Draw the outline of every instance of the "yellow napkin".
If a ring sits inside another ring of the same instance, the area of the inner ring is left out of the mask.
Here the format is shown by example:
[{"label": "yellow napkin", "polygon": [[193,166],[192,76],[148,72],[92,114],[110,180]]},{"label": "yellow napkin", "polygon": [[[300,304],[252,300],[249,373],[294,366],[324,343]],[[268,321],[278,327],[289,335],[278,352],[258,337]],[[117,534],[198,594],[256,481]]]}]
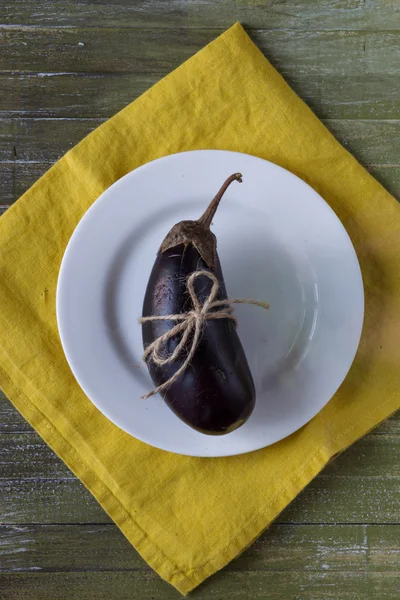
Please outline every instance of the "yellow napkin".
[{"label": "yellow napkin", "polygon": [[[149,564],[184,594],[222,567],[251,543],[331,458],[399,408],[400,212],[396,202],[327,131],[253,44],[238,23],[80,143],[43,176],[0,220],[1,279],[0,284],[0,384],[18,409],[84,483]],[[60,261],[69,238],[83,213],[109,185],[131,170],[148,161],[170,153],[201,148],[213,148],[240,151],[263,157],[292,171],[312,185],[332,206],[349,232],[361,262],[366,294],[365,326],[359,351],[350,373],[337,394],[311,422],[289,438],[266,449],[238,457],[203,459],[178,456],[155,449],[122,432],[102,415],[83,394],[68,368],[58,337],[55,313],[55,290]]]}]

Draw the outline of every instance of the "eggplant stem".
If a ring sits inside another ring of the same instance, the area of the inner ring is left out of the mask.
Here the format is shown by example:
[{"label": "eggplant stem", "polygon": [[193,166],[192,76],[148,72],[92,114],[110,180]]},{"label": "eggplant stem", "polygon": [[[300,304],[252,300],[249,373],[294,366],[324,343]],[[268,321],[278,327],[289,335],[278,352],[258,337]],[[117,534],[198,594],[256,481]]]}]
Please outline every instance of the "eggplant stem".
[{"label": "eggplant stem", "polygon": [[220,189],[212,200],[207,208],[201,217],[196,221],[206,229],[209,229],[213,218],[221,200],[225,192],[231,183],[234,181],[242,182],[242,173],[234,173],[224,182]]}]

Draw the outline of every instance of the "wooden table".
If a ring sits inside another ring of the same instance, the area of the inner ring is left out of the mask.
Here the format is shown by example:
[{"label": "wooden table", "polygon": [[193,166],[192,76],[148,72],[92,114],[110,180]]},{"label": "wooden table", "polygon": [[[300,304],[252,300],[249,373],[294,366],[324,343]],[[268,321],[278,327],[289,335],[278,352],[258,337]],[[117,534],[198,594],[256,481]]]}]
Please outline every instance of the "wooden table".
[{"label": "wooden table", "polygon": [[[393,0],[49,0],[2,0],[0,7],[0,158],[1,212],[12,203],[71,146],[236,21],[240,20],[258,45],[333,132],[394,195],[400,196],[400,2]],[[267,598],[271,599],[398,600],[400,596],[400,528],[399,483],[400,419],[395,416],[339,457],[288,507],[275,523],[249,550],[193,593],[193,598],[212,600]],[[152,572],[82,485],[2,396],[0,402],[0,599],[69,600],[178,599],[179,594]]]}]

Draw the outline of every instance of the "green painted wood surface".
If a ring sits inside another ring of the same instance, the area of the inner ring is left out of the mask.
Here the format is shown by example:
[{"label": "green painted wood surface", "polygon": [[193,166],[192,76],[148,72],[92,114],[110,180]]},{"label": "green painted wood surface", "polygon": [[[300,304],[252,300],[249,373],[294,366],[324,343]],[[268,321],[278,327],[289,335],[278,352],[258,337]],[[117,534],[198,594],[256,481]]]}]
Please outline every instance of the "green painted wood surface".
[{"label": "green painted wood surface", "polygon": [[[384,472],[381,477],[329,477],[320,476],[306,488],[278,518],[278,522],[305,523],[377,523],[398,524],[400,520],[400,510],[398,496],[400,483],[398,478],[389,477]],[[0,511],[3,524],[24,523],[80,523],[93,522],[104,523],[110,520],[104,512],[96,503],[80,482],[75,479],[43,479],[33,476],[33,478],[0,480]]]},{"label": "green painted wood surface", "polygon": [[400,9],[398,0],[219,0],[218,5],[212,0],[114,0],[110,2],[106,0],[52,0],[40,3],[29,0],[3,0],[0,10],[0,22],[10,24],[85,26],[150,27],[156,26],[165,28],[176,27],[187,29],[202,27],[227,27],[233,20],[239,20],[251,27],[259,28],[280,29],[284,28],[308,30],[313,29],[334,29],[343,30],[350,29],[387,30],[400,29]]},{"label": "green painted wood surface", "polygon": [[[400,200],[400,3],[396,0],[104,0],[2,0],[0,10],[0,214],[58,159],[65,151],[233,23],[240,19],[256,42],[293,87],[344,145]],[[400,595],[400,513],[399,494],[400,416],[394,416],[337,458],[299,495],[277,520],[246,552],[193,593],[193,598],[212,600],[270,598],[274,600],[355,600],[398,599]],[[0,392],[0,600],[134,599],[177,599],[180,595],[153,573],[83,486],[41,440]]]},{"label": "green painted wood surface", "polygon": [[[50,72],[150,73],[164,75],[222,33],[222,29],[201,28],[197,29],[162,28],[141,30],[110,28],[36,28],[15,26],[10,28],[0,27],[1,72]],[[400,31],[379,32],[367,31],[309,31],[248,29],[250,36],[284,75],[295,69],[299,76],[305,73],[316,75],[325,72],[328,64],[327,75],[335,76],[337,81],[345,82],[347,77],[375,77],[384,79],[385,73],[399,73],[399,45]],[[339,61],[341,69],[331,73]],[[365,84],[368,88],[369,79],[365,78]],[[353,61],[355,56],[359,58],[358,62]],[[382,73],[383,62],[385,67]]]},{"label": "green painted wood surface", "polygon": [[[102,123],[103,119],[91,118],[75,119],[57,119],[37,118],[33,119],[17,118],[1,118],[0,123],[0,163],[13,163],[17,161],[33,162],[47,162],[49,166],[59,158],[72,146]],[[340,120],[329,119],[323,120],[326,125],[344,145],[354,153],[365,165],[388,166],[398,167],[400,163],[400,120]]]},{"label": "green painted wood surface", "polygon": [[[49,166],[86,135],[95,129],[104,120],[95,118],[89,119],[55,119],[37,118],[33,119],[17,118],[2,118],[0,122],[0,163],[13,163],[17,161],[49,162]],[[365,165],[388,166],[398,167],[400,163],[400,120],[337,120],[329,119],[323,121],[341,142],[356,155]]]},{"label": "green painted wood surface", "polygon": [[[41,439],[36,433],[10,434],[0,434],[0,480],[14,479],[15,480],[35,478],[46,479],[76,479],[68,468]],[[393,456],[400,457],[400,434],[391,435],[389,434],[379,435],[373,433],[358,442],[325,468],[319,477],[335,480],[339,477],[355,480],[373,478],[381,479],[386,474],[393,478],[399,478],[400,484],[400,461],[394,463]]]},{"label": "green painted wood surface", "polygon": [[[398,600],[398,589],[399,573],[375,572],[365,572],[361,578],[359,573],[319,571],[311,572],[293,570],[288,573],[263,571],[251,572],[231,572],[224,570],[216,577],[207,581],[189,596],[195,600],[211,600],[244,599],[259,600],[296,599],[310,598],[317,600]],[[9,600],[39,598],[43,600],[64,600],[68,598],[91,600],[168,600],[177,600],[177,594],[172,588],[153,573],[147,572],[92,572],[42,573],[20,573],[13,575],[4,575],[1,579],[3,597]]]},{"label": "green painted wood surface", "polygon": [[[308,525],[274,524],[244,553],[225,568],[229,571],[287,571],[295,570],[373,571],[397,572],[399,567],[400,542],[393,527],[386,525]],[[0,546],[2,550],[1,572],[12,572],[16,566],[27,571],[34,571],[38,564],[42,570],[77,571],[125,571],[130,570],[151,571],[150,567],[135,553],[130,550],[130,544],[117,528],[110,524],[67,525],[27,525],[5,526],[0,528]],[[75,547],[75,553],[65,553],[67,547]]]},{"label": "green painted wood surface", "polygon": [[[53,117],[92,117],[107,118],[137,97],[162,77],[160,73],[149,75],[138,72],[116,73],[54,72],[46,70],[40,73],[0,73],[0,86],[4,95],[0,112],[0,116]],[[301,70],[297,69],[297,64],[286,65],[285,77],[292,87],[323,118],[381,118],[386,119],[398,117],[400,101],[395,82],[399,72],[399,59],[395,65],[384,66],[380,72],[368,73],[366,79],[346,73],[350,70],[351,60],[343,64],[339,76],[337,72],[338,57],[331,57],[330,48],[322,44],[319,53],[320,57],[317,70],[305,67]],[[364,58],[362,45],[345,48],[346,53],[351,53],[351,59],[357,63]],[[337,33],[337,54],[342,51],[343,41]],[[48,67],[57,68],[52,62]]]}]

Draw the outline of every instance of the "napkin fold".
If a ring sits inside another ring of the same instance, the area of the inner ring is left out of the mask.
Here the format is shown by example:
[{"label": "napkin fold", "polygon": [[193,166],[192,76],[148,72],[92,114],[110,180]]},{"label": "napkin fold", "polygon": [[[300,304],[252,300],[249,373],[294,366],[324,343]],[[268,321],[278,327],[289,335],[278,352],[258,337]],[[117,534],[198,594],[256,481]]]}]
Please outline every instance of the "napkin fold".
[{"label": "napkin fold", "polygon": [[[65,154],[0,220],[1,277],[0,282],[0,384],[13,403],[44,439],[83,482],[147,562],[182,593],[187,593],[245,549],[337,452],[341,451],[399,408],[400,372],[400,210],[395,200],[349,154],[296,95],[255,46],[238,23]],[[106,419],[84,395],[68,368],[58,336],[55,312],[56,283],[61,259],[70,235],[86,210],[106,188],[126,173],[148,161],[175,152],[205,148],[228,149],[252,154],[279,164],[305,180],[324,197],[343,222],[356,249],[362,268],[366,298],[365,324],[357,357],[345,382],[327,406],[301,430],[271,447],[247,455],[214,459],[185,457],[157,450],[129,436]]]}]

